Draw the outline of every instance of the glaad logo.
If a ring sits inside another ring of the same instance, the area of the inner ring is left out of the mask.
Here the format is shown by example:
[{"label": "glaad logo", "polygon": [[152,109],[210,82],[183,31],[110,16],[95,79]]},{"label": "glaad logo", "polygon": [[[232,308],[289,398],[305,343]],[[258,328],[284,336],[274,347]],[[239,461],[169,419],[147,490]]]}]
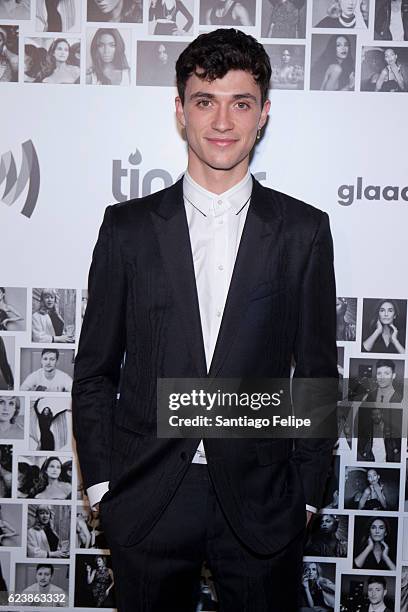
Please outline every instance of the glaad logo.
[{"label": "glaad logo", "polygon": [[22,154],[21,169],[17,176],[17,166],[13,155],[11,151],[4,153],[0,159],[0,185],[5,181],[5,189],[1,199],[6,205],[10,206],[14,204],[28,184],[28,189],[24,205],[20,213],[29,218],[30,218],[35,208],[38,199],[40,183],[40,172],[37,154],[34,146],[31,140],[27,140],[22,145]]},{"label": "glaad logo", "polygon": [[[113,196],[117,202],[122,202],[126,200],[146,196],[157,190],[158,187],[156,182],[154,190],[152,187],[154,181],[161,181],[162,185],[158,188],[165,188],[171,186],[174,182],[170,173],[163,169],[157,168],[149,170],[142,178],[140,175],[140,169],[136,166],[139,166],[142,160],[142,155],[137,148],[134,154],[129,155],[128,162],[132,167],[127,169],[121,160],[114,159],[112,166],[112,192]],[[257,180],[262,181],[266,179],[266,172],[253,173]]]},{"label": "glaad logo", "polygon": [[339,204],[345,206],[351,205],[356,200],[380,201],[381,200],[398,202],[402,200],[408,203],[408,186],[401,188],[398,186],[387,185],[383,187],[379,185],[371,185],[363,186],[363,177],[357,177],[356,186],[352,185],[341,185],[338,189]]}]

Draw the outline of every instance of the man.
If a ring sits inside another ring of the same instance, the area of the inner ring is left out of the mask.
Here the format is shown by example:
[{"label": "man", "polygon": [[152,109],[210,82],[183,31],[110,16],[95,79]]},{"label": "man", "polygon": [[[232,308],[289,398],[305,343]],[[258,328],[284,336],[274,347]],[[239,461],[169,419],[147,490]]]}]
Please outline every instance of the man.
[{"label": "man", "polygon": [[[183,51],[176,64],[178,94],[175,111],[188,143],[188,172],[170,188],[145,198],[107,208],[94,253],[89,282],[89,296],[75,368],[73,392],[74,427],[83,477],[92,506],[100,502],[101,520],[111,549],[119,611],[144,612],[193,612],[198,597],[201,565],[205,558],[216,586],[220,612],[249,609],[253,612],[295,612],[302,573],[302,551],[307,509],[317,510],[329,468],[334,439],[297,439],[295,450],[287,439],[156,439],[156,378],[289,378],[293,354],[296,364],[295,377],[337,377],[335,294],[331,237],[326,213],[262,186],[248,172],[249,155],[267,119],[270,103],[267,98],[271,69],[266,51],[254,38],[232,28],[201,35]],[[121,376],[120,399],[116,399]]]},{"label": "man", "polygon": [[72,379],[68,374],[56,368],[59,357],[59,353],[58,349],[50,349],[44,348],[41,353],[41,368],[29,374],[21,385],[21,390],[26,391],[47,391],[62,392],[71,391],[72,383]]},{"label": "man", "polygon": [[374,402],[383,404],[392,403],[398,403],[402,401],[402,394],[394,388],[394,383],[396,376],[394,360],[382,359],[376,361],[376,381],[377,389],[367,394],[367,395],[363,401],[368,402]]},{"label": "man", "polygon": [[383,411],[379,408],[373,408],[370,412],[370,421],[364,425],[362,417],[360,421],[358,443],[358,460],[367,461],[374,461],[378,463],[389,462],[400,462],[401,442],[400,438],[394,437],[390,426],[385,423],[383,416]]},{"label": "man", "polygon": [[368,584],[367,594],[369,602],[369,604],[362,609],[362,612],[391,612],[390,608],[388,608],[384,602],[384,600],[387,594],[387,586],[386,579],[382,576],[371,576],[368,580],[367,584]]},{"label": "man", "polygon": [[[21,605],[37,605],[55,607],[65,607],[68,603],[67,595],[63,589],[51,583],[54,572],[54,566],[50,564],[38,564],[36,567],[36,582],[23,590],[23,594],[31,594],[38,597],[33,601],[28,601]],[[38,599],[42,594],[45,598]]]}]

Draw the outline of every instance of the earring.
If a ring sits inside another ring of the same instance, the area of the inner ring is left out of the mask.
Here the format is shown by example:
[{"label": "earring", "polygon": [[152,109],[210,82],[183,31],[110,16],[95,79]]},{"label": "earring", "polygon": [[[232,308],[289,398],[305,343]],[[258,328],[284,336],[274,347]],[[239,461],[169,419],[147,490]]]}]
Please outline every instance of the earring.
[{"label": "earring", "polygon": [[260,140],[261,136],[261,128],[259,128],[257,134],[256,139],[259,140]]}]

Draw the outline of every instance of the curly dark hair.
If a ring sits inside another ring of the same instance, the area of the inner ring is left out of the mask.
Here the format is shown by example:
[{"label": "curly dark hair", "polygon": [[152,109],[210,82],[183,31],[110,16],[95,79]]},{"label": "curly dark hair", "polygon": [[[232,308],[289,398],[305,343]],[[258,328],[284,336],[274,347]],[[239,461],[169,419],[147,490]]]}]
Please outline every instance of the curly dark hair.
[{"label": "curly dark hair", "polygon": [[218,78],[222,78],[231,70],[243,70],[251,73],[261,90],[261,104],[263,105],[268,95],[269,84],[271,76],[271,67],[269,57],[263,46],[253,37],[233,28],[222,28],[211,32],[202,34],[192,41],[180,55],[176,63],[176,76],[178,92],[183,105],[184,101],[186,84],[189,78],[193,74],[204,80],[212,81]]}]

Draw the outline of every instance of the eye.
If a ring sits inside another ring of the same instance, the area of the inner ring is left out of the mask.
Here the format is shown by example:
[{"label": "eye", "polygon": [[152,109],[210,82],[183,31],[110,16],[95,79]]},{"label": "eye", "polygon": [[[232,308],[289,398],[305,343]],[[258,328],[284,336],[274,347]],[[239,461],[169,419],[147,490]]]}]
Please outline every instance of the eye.
[{"label": "eye", "polygon": [[197,106],[200,107],[208,108],[210,105],[210,100],[206,99],[203,99],[198,101]]},{"label": "eye", "polygon": [[240,109],[246,109],[250,108],[250,105],[248,103],[244,102],[238,102],[237,105]]}]

